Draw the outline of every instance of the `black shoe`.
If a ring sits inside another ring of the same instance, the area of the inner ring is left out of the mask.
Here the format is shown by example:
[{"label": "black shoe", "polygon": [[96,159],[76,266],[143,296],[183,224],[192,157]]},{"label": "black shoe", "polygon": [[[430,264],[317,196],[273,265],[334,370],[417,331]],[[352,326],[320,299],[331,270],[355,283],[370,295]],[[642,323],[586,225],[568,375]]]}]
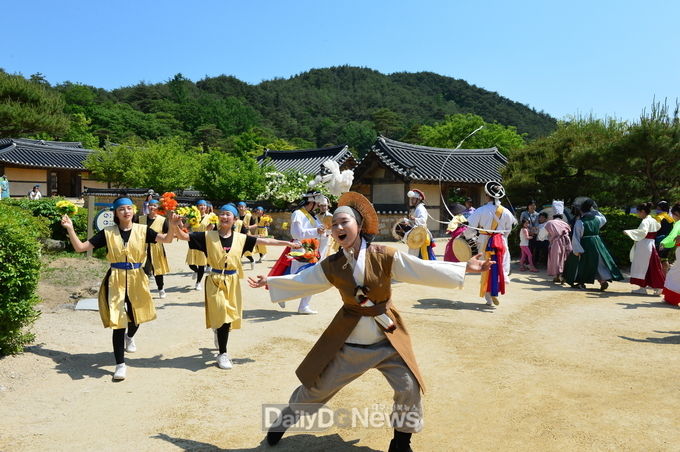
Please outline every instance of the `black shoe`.
[{"label": "black shoe", "polygon": [[290,407],[286,407],[282,412],[278,419],[270,427],[266,438],[269,445],[272,446],[276,445],[281,439],[288,428],[295,424],[299,418],[299,414],[295,413]]},{"label": "black shoe", "polygon": [[413,452],[409,444],[403,445],[399,445],[396,439],[392,439],[389,446],[388,452]]},{"label": "black shoe", "polygon": [[609,287],[609,283],[607,281],[600,283],[600,291],[603,292]]},{"label": "black shoe", "polygon": [[281,439],[285,432],[286,431],[269,431],[267,434],[266,438],[267,442],[270,446],[275,446]]},{"label": "black shoe", "polygon": [[394,430],[394,438],[391,440],[388,452],[413,452],[410,446],[410,441],[412,434],[408,433],[401,432]]}]

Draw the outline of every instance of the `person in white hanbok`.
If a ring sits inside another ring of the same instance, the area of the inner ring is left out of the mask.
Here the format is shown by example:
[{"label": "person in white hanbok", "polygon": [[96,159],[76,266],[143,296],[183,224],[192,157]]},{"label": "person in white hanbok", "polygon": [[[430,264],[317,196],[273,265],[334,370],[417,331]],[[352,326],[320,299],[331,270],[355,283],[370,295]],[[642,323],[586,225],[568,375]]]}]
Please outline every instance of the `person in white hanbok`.
[{"label": "person in white hanbok", "polygon": [[635,242],[630,252],[631,266],[631,272],[630,283],[640,287],[631,291],[633,293],[647,295],[647,287],[654,289],[654,295],[660,295],[665,283],[665,276],[655,244],[656,233],[661,229],[660,223],[650,215],[651,211],[653,207],[652,203],[644,203],[637,206],[638,216],[642,221],[637,229],[628,230],[624,230],[624,233]]},{"label": "person in white hanbok", "polygon": [[[498,263],[503,274],[498,283],[500,287],[494,290],[491,283],[482,279],[482,287],[479,296],[483,296],[488,306],[493,306],[498,304],[497,293],[504,293],[504,286],[509,281],[510,267],[510,256],[507,239],[510,232],[517,222],[517,220],[510,210],[500,205],[500,201],[488,194],[487,197],[488,202],[474,211],[468,219],[469,228],[464,233],[465,237],[472,239],[476,236],[479,252],[486,252],[489,239],[496,235],[492,231],[499,231],[503,246],[502,261]],[[482,229],[477,236],[477,228]]]},{"label": "person in white hanbok", "polygon": [[680,243],[680,202],[671,208],[671,214],[674,221],[674,225],[672,229],[665,238],[661,241],[660,246],[664,249],[671,251],[675,248],[675,261],[666,275],[666,279],[663,291],[664,301],[675,306],[680,306],[680,247],[678,246]]},{"label": "person in white hanbok", "polygon": [[[320,240],[326,230],[314,214],[314,210],[323,197],[319,192],[311,191],[303,195],[302,205],[291,214],[290,233],[294,240],[301,240],[314,238]],[[298,313],[303,314],[317,314],[317,312],[310,307],[311,296],[303,296],[300,300],[298,308]],[[290,274],[294,274],[300,271],[305,267],[316,264],[311,264],[293,259],[291,262]]]},{"label": "person in white hanbok", "polygon": [[414,209],[410,212],[409,223],[412,227],[422,226],[427,229],[428,239],[427,237],[428,242],[419,248],[409,248],[408,253],[412,255],[417,256],[425,260],[436,260],[436,257],[434,253],[432,235],[427,226],[428,213],[425,204],[425,195],[420,189],[413,189],[408,192],[407,196],[409,200],[409,210]]}]

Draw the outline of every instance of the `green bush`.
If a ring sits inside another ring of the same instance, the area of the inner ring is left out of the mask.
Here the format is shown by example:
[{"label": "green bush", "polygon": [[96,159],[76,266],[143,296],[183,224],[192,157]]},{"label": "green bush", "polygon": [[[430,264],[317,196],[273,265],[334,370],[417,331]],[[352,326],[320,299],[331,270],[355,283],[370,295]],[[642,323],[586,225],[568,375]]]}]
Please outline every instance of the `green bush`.
[{"label": "green bush", "polygon": [[626,267],[630,265],[629,253],[634,242],[622,232],[627,229],[634,229],[638,227],[641,221],[635,214],[627,214],[622,210],[614,208],[600,208],[599,211],[606,217],[607,222],[600,232],[600,236],[606,245],[618,266],[622,267]]},{"label": "green bush", "polygon": [[[26,198],[20,199],[10,199],[3,202],[9,205],[19,207],[28,211],[34,216],[45,219],[49,228],[49,234],[40,238],[49,238],[66,241],[69,250],[71,246],[66,234],[66,230],[61,226],[61,216],[56,207],[56,203],[64,199],[61,197],[47,197],[39,200],[30,200]],[[80,208],[77,214],[72,217],[74,228],[78,236],[83,240],[86,238],[87,230],[87,210]]]},{"label": "green bush", "polygon": [[47,231],[45,226],[23,209],[6,205],[3,201],[0,205],[0,272],[0,356],[21,352],[23,346],[34,339],[34,334],[27,330],[40,314],[34,307],[39,301],[36,290],[40,272],[40,234]]}]

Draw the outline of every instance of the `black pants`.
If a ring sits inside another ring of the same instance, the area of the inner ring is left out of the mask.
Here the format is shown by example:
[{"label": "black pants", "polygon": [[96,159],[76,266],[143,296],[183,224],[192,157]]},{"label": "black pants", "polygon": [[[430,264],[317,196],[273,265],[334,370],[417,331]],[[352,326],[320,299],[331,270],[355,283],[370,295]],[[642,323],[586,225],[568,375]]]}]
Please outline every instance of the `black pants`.
[{"label": "black pants", "polygon": [[203,277],[205,269],[205,266],[189,265],[190,269],[197,273],[197,283],[200,283]]},{"label": "black pants", "polygon": [[[116,364],[121,364],[125,362],[124,358],[125,346],[125,338],[126,328],[121,328],[119,329],[114,329],[112,337],[113,347]],[[129,321],[127,328],[127,336],[131,338],[135,335],[139,327],[135,322],[132,307],[129,298],[126,297],[125,304]]]},{"label": "black pants", "polygon": [[230,329],[230,323],[224,323],[221,327],[216,330],[218,342],[219,354],[226,353],[227,349],[227,345]]}]

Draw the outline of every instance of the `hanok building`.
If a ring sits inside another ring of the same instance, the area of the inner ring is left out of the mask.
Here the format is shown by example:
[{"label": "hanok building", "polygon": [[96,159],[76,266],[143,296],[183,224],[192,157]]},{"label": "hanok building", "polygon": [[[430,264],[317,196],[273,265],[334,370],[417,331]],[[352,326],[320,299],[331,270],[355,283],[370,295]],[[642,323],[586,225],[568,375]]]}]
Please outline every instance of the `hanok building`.
[{"label": "hanok building", "polygon": [[40,190],[44,196],[51,196],[56,195],[68,197],[80,197],[85,186],[102,188],[107,187],[106,183],[90,179],[90,173],[85,169],[83,162],[92,151],[84,148],[80,142],[64,142],[24,139],[5,138],[0,140],[0,174],[4,173],[10,184],[10,192],[13,197],[25,197],[34,185],[40,185]]},{"label": "hanok building", "polygon": [[328,160],[335,160],[339,165],[341,170],[354,168],[357,163],[347,145],[339,145],[330,147],[314,149],[277,151],[266,149],[262,155],[256,158],[261,165],[267,163],[273,166],[277,171],[282,172],[291,170],[295,170],[307,175],[325,174],[328,171],[321,165]]},{"label": "hanok building", "polygon": [[450,216],[442,202],[442,196],[448,204],[471,197],[475,206],[482,204],[484,199],[484,184],[489,181],[501,181],[501,170],[507,165],[507,158],[494,147],[487,149],[446,149],[420,146],[401,142],[379,136],[371,149],[354,170],[354,183],[351,190],[360,192],[373,202],[380,217],[380,238],[387,238],[394,223],[408,214],[408,190],[419,189],[426,195],[425,204],[429,213],[428,228],[435,234],[444,232]]}]

